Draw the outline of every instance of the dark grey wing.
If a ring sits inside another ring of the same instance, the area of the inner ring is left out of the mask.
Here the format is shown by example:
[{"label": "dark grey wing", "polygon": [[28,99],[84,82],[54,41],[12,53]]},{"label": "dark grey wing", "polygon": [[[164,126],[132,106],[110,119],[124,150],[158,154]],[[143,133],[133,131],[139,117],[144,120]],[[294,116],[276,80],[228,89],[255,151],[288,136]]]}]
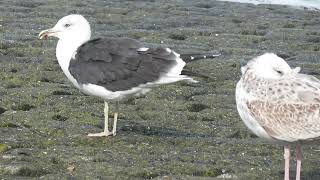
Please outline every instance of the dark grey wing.
[{"label": "dark grey wing", "polygon": [[111,91],[121,91],[128,90],[139,85],[158,80],[161,76],[167,73],[171,68],[177,64],[176,60],[177,56],[170,50],[163,48],[149,49],[142,52],[140,48],[145,47],[140,42],[132,39],[124,38],[120,39],[112,38],[106,39],[95,39],[87,42],[78,48],[75,58],[70,61],[69,70],[72,76],[76,79],[79,84],[93,84],[102,86]]}]

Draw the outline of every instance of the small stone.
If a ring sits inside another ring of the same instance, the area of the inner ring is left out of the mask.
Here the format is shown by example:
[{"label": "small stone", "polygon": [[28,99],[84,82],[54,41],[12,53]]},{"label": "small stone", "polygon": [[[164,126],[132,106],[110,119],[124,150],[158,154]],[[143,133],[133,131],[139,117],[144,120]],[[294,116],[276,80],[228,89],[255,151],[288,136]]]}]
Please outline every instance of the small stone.
[{"label": "small stone", "polygon": [[228,174],[223,174],[216,177],[216,178],[229,179],[237,179],[239,178],[235,175],[230,174],[226,173]]},{"label": "small stone", "polygon": [[73,173],[74,172],[76,168],[75,169],[75,165],[69,165],[69,167],[67,167],[67,169],[69,173]]}]

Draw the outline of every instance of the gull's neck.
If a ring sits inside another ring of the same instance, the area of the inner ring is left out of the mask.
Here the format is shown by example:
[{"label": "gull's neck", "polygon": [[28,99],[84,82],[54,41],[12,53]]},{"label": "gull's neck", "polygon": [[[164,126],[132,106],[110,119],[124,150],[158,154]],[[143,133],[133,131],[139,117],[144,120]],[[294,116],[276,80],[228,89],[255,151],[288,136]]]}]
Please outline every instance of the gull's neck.
[{"label": "gull's neck", "polygon": [[58,60],[58,62],[64,73],[71,82],[78,88],[79,88],[79,86],[77,82],[71,75],[68,69],[69,69],[70,60],[75,57],[76,52],[79,47],[84,43],[90,39],[90,36],[89,38],[79,39],[59,39],[56,49],[56,56]]}]

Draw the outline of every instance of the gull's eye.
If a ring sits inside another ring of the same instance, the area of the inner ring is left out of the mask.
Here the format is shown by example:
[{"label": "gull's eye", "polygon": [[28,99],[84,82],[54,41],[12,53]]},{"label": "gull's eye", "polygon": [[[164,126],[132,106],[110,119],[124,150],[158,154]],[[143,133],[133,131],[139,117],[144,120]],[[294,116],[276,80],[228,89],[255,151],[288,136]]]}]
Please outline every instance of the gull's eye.
[{"label": "gull's eye", "polygon": [[71,26],[72,25],[68,23],[63,26],[66,28],[67,28]]},{"label": "gull's eye", "polygon": [[279,75],[283,75],[283,72],[279,70],[276,70],[276,71]]}]

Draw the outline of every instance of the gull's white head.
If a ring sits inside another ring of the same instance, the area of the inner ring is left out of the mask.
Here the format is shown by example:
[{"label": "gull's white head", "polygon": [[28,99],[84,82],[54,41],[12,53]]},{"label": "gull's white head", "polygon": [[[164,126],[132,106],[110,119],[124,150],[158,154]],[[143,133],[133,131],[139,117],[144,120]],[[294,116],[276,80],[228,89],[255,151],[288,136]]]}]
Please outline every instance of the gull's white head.
[{"label": "gull's white head", "polygon": [[274,79],[278,79],[286,75],[299,72],[300,68],[291,69],[289,65],[287,64],[285,60],[272,53],[266,53],[253,59],[248,62],[246,66],[242,67],[241,70],[243,74],[247,71],[252,71],[255,75],[260,77]]},{"label": "gull's white head", "polygon": [[44,30],[39,33],[39,39],[46,39],[46,38],[51,36],[59,38],[61,40],[67,40],[79,42],[79,41],[84,42],[89,40],[91,35],[90,25],[88,21],[81,15],[75,14],[71,14],[60,19],[54,27],[50,29]]}]

